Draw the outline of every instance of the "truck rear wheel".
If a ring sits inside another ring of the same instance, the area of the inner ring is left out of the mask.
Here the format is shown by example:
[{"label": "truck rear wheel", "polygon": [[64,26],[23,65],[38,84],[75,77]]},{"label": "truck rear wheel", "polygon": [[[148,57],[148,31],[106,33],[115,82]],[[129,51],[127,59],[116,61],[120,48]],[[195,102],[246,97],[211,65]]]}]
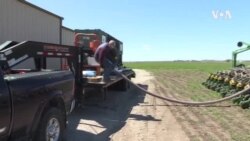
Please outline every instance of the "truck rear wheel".
[{"label": "truck rear wheel", "polygon": [[65,117],[62,112],[62,111],[57,108],[50,108],[50,109],[46,111],[46,112],[43,116],[39,126],[38,129],[36,140],[37,141],[61,141],[63,136],[63,131],[65,127]]}]

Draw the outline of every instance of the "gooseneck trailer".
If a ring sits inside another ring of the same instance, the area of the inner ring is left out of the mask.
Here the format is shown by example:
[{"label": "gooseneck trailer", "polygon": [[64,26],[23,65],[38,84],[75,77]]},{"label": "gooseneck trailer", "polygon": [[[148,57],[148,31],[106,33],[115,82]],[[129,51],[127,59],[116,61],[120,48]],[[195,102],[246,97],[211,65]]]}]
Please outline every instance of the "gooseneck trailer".
[{"label": "gooseneck trailer", "polygon": [[[62,70],[69,70],[73,73],[75,80],[75,94],[76,100],[81,99],[85,94],[85,88],[93,88],[100,89],[102,93],[104,100],[106,96],[106,91],[109,86],[113,86],[118,89],[125,90],[129,87],[129,83],[118,75],[114,75],[111,80],[107,82],[99,81],[90,81],[95,78],[83,76],[83,71],[91,69],[91,65],[88,65],[88,57],[92,57],[94,53],[92,49],[88,46],[70,46],[57,44],[29,41],[19,42],[9,41],[4,43],[4,44],[0,46],[0,60],[2,63],[2,69],[7,72],[12,68],[25,61],[29,59],[33,59],[35,70],[44,70],[48,69],[46,65],[48,60],[45,58],[60,58],[66,60],[67,67],[62,68]],[[135,77],[135,72],[131,69],[124,67],[120,64],[118,68],[121,72],[129,78]],[[24,67],[18,70],[20,72],[29,69]]]}]

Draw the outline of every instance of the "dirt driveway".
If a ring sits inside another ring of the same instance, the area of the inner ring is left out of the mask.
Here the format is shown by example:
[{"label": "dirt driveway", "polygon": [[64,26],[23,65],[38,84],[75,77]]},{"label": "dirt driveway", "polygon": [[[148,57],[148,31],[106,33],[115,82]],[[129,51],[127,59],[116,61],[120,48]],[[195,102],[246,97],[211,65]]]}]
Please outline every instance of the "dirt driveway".
[{"label": "dirt driveway", "polygon": [[[96,92],[92,92],[92,95],[86,99],[85,105],[81,107],[76,108],[69,118],[69,125],[66,131],[66,135],[65,140],[68,141],[123,141],[127,140],[134,141],[155,141],[153,140],[162,141],[187,141],[190,139],[188,137],[182,129],[171,112],[168,106],[164,106],[164,104],[152,97],[147,95],[139,91],[135,87],[131,87],[127,92],[110,91],[106,101],[101,100],[101,96]],[[153,92],[155,91],[155,85],[151,82],[154,78],[151,74],[145,71],[141,70],[135,70],[137,75],[133,81],[143,87]]]}]

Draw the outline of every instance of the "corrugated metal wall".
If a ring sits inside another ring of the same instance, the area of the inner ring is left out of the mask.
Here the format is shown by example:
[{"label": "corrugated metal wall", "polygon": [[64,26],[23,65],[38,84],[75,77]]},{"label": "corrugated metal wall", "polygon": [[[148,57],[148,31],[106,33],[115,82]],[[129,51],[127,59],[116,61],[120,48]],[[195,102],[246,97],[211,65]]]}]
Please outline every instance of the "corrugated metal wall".
[{"label": "corrugated metal wall", "polygon": [[19,0],[0,0],[0,35],[0,43],[2,43],[7,40],[23,41],[26,40],[40,41],[54,43],[60,44],[61,20],[63,20],[57,17],[56,17],[49,14],[36,9],[36,8],[30,6],[18,1]]},{"label": "corrugated metal wall", "polygon": [[[75,34],[74,30],[68,28],[63,26],[61,30],[62,30],[62,43],[63,45],[67,45],[74,46],[74,35],[75,37],[74,33]],[[62,66],[67,66],[67,60],[65,59],[60,60],[62,61]]]},{"label": "corrugated metal wall", "polygon": [[[51,14],[45,10],[44,11],[35,6],[24,1],[14,0],[0,0],[0,44],[7,40],[22,41],[28,40],[44,42],[60,44],[61,42],[61,28],[62,18],[58,16]],[[47,58],[47,68],[52,69],[61,69],[61,59],[55,58]],[[16,68],[32,68],[33,64],[31,58],[15,67]]]},{"label": "corrugated metal wall", "polygon": [[63,45],[67,45],[74,46],[74,34],[75,34],[74,30],[64,27],[62,27],[62,43]]}]

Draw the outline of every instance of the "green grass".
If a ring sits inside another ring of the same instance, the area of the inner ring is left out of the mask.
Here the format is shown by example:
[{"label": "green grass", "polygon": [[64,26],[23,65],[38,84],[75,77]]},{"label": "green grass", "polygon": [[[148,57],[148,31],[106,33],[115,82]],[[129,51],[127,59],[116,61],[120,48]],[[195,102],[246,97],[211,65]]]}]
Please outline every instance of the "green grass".
[{"label": "green grass", "polygon": [[231,68],[231,62],[191,62],[193,61],[187,62],[177,62],[164,61],[160,62],[128,62],[124,63],[124,65],[130,68],[136,69],[140,69],[151,70],[151,71],[156,70],[167,70],[165,69],[172,70],[188,70],[186,69],[196,70],[204,72],[212,72],[222,70],[226,70]]}]

